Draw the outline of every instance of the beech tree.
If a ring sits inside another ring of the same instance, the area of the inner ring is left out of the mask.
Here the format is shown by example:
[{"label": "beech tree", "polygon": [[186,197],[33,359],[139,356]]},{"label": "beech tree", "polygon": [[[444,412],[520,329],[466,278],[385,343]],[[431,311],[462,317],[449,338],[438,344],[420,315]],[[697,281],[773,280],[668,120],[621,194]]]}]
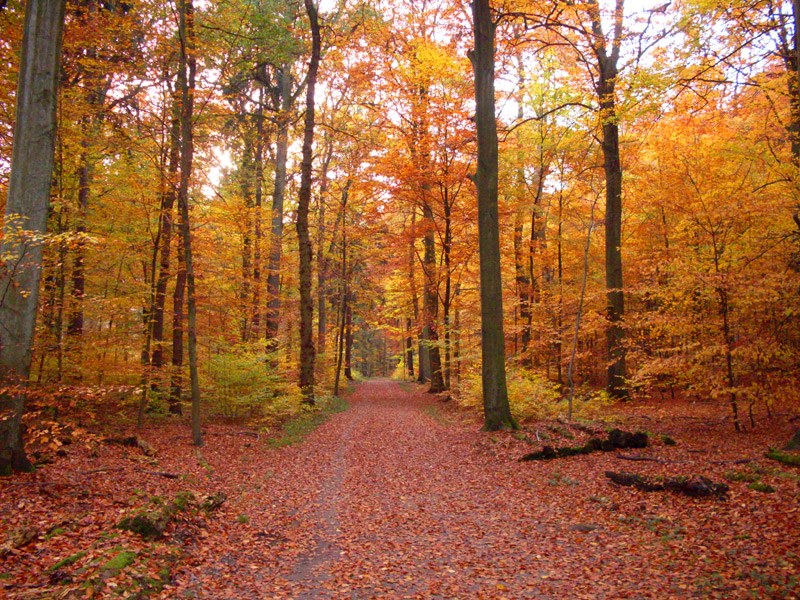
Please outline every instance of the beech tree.
[{"label": "beech tree", "polygon": [[313,319],[312,274],[312,248],[309,233],[309,211],[311,199],[312,170],[315,115],[315,92],[321,52],[321,36],[317,9],[312,0],[305,0],[305,7],[309,19],[312,37],[312,45],[307,76],[306,99],[306,111],[304,119],[304,133],[302,150],[301,179],[298,201],[296,227],[300,254],[299,269],[300,304],[300,375],[299,384],[306,404],[314,405],[314,365],[315,355]]},{"label": "beech tree", "polygon": [[498,143],[495,113],[494,80],[494,45],[496,24],[493,18],[489,0],[474,0],[472,6],[475,48],[469,53],[475,75],[476,122],[478,151],[475,181],[478,193],[478,212],[480,267],[482,383],[485,425],[484,429],[491,431],[502,429],[518,429],[517,425],[510,413],[505,372],[505,342],[503,330],[503,312],[500,256],[498,202]]},{"label": "beech tree", "polygon": [[53,167],[57,89],[65,6],[65,0],[31,0],[27,3],[16,99],[16,113],[11,169],[0,253],[2,268],[0,275],[0,406],[0,473],[30,470],[31,465],[25,453],[21,429],[21,420],[25,406],[25,391],[30,373],[34,327],[37,311],[42,261],[42,249],[47,220]]}]

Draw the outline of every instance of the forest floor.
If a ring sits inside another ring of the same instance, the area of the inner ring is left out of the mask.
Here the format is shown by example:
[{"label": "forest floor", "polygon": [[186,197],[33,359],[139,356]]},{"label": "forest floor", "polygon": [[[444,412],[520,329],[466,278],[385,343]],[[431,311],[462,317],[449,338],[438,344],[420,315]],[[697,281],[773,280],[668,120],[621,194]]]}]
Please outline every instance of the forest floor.
[{"label": "forest floor", "polygon": [[[580,445],[589,435],[560,422],[529,424],[524,434],[479,432],[479,418],[425,393],[416,385],[375,379],[358,385],[348,398],[349,409],[334,414],[301,442],[285,447],[242,427],[209,423],[201,450],[192,447],[186,425],[173,423],[150,427],[144,435],[157,452],[149,458],[138,449],[98,442],[69,444],[55,461],[33,473],[0,479],[0,597],[12,599],[52,598],[345,599],[435,599],[800,598],[800,470],[763,458],[765,450],[788,440],[793,426],[781,418],[741,435],[706,407],[656,402],[629,403],[617,410],[621,426],[649,431],[654,444],[643,450],[621,450],[535,462],[519,462],[521,456],[547,445]],[[156,510],[187,489],[198,495],[225,492],[227,499],[217,511],[180,511],[162,538],[151,542],[115,527],[123,516],[144,505]],[[604,476],[608,470],[654,475],[701,475],[731,485],[727,499],[697,498],[617,486]],[[769,494],[748,487],[755,481],[776,489]],[[661,442],[664,433],[678,441],[674,447]],[[659,459],[631,461],[631,456]]]}]

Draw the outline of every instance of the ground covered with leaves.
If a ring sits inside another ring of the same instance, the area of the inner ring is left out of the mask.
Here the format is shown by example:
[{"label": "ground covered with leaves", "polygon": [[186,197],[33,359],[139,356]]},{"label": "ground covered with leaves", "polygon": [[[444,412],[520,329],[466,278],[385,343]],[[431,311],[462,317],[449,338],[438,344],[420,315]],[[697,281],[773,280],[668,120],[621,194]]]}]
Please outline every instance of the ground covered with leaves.
[{"label": "ground covered with leaves", "polygon": [[[289,445],[242,427],[208,424],[203,449],[194,449],[184,425],[154,426],[142,435],[146,443],[130,446],[85,438],[63,447],[54,461],[29,474],[0,479],[0,596],[11,598],[243,598],[307,599],[730,598],[800,598],[800,469],[765,458],[763,453],[789,439],[793,425],[780,417],[739,435],[709,407],[638,402],[620,407],[617,425],[648,432],[647,448],[596,452],[546,460],[519,461],[542,447],[582,446],[612,424],[534,423],[515,433],[482,433],[476,416],[423,393],[419,387],[382,380],[359,384],[349,398],[349,409],[333,414],[305,439]],[[690,497],[667,491],[648,492],[615,484],[605,474],[612,470],[652,479],[701,477],[730,486],[724,496]],[[125,518],[167,511],[170,518],[163,531],[146,536],[118,527]]]}]

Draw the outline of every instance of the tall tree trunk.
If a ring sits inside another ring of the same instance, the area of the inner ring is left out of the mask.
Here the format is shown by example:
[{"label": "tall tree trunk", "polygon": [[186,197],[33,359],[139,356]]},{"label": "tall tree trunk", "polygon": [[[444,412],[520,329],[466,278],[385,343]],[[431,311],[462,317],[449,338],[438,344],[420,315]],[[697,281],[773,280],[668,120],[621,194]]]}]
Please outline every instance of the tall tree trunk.
[{"label": "tall tree trunk", "polygon": [[[160,255],[153,307],[151,311],[152,327],[152,342],[151,365],[157,375],[164,365],[164,323],[167,286],[171,275],[171,253],[174,210],[180,154],[180,121],[181,101],[177,93],[173,91],[173,98],[169,131],[168,162],[161,202],[159,219],[160,223]],[[173,414],[181,414],[181,404],[170,397],[169,412]]]},{"label": "tall tree trunk", "polygon": [[[318,243],[316,256],[317,268],[317,307],[318,311],[317,328],[317,350],[319,355],[325,355],[328,324],[327,304],[328,288],[327,282],[329,275],[329,269],[328,258],[325,252],[326,216],[326,199],[328,191],[328,171],[333,155],[333,139],[331,135],[326,135],[324,158],[323,160],[318,200]],[[349,178],[346,187],[349,191],[350,181]]]},{"label": "tall tree trunk", "polygon": [[81,143],[80,163],[78,170],[78,211],[76,231],[77,235],[74,253],[72,278],[71,309],[67,333],[71,336],[82,336],[84,327],[84,316],[83,305],[85,290],[85,241],[83,237],[87,232],[86,222],[88,215],[91,173],[88,133],[85,122],[83,128],[84,138]]},{"label": "tall tree trunk", "polygon": [[617,79],[624,9],[624,0],[617,0],[614,15],[614,33],[610,55],[607,50],[606,38],[603,32],[601,15],[597,0],[589,0],[588,5],[592,22],[592,30],[595,40],[593,47],[597,60],[598,71],[597,92],[602,123],[602,140],[601,144],[604,160],[606,208],[605,219],[605,254],[608,326],[606,333],[606,344],[608,357],[607,390],[612,397],[626,400],[629,396],[627,388],[623,322],[624,312],[623,276],[621,246],[622,198],[622,173],[620,157],[618,117],[615,102],[615,87]]},{"label": "tall tree trunk", "polygon": [[524,229],[522,217],[524,211],[519,207],[515,213],[513,236],[515,267],[515,280],[521,325],[520,340],[520,356],[519,361],[522,366],[530,367],[532,360],[530,348],[531,334],[530,322],[531,318],[531,301],[530,296],[531,282],[528,276],[524,259],[523,235]]},{"label": "tall tree trunk", "polygon": [[180,81],[182,101],[181,122],[181,136],[180,183],[178,197],[181,215],[181,225],[186,273],[188,333],[188,352],[190,369],[192,438],[195,446],[202,446],[203,442],[200,426],[200,393],[197,354],[196,313],[196,296],[191,237],[191,228],[189,206],[189,186],[192,173],[194,148],[193,139],[193,116],[196,66],[193,0],[179,0],[179,20],[181,44],[181,69],[185,68],[187,75]]},{"label": "tall tree trunk", "polygon": [[[181,406],[183,390],[184,335],[186,276],[186,267],[182,237],[177,244],[177,266],[175,287],[173,293],[172,351],[172,373],[170,387],[170,407],[175,406],[176,414],[181,414]],[[183,233],[182,218],[176,225]]]},{"label": "tall tree trunk", "polygon": [[503,313],[499,234],[498,195],[498,143],[495,113],[494,78],[494,43],[496,26],[492,18],[489,0],[473,0],[472,6],[475,47],[470,56],[475,75],[476,120],[478,153],[475,179],[478,195],[478,214],[481,304],[482,378],[485,430],[514,429],[519,428],[511,415],[508,400],[505,367],[505,340],[503,330]]},{"label": "tall tree trunk", "polygon": [[31,470],[31,465],[25,453],[20,422],[25,409],[25,389],[30,374],[32,345],[37,309],[42,260],[42,246],[41,235],[45,233],[49,206],[51,179],[53,174],[57,89],[65,4],[64,0],[29,0],[27,4],[17,86],[13,147],[0,255],[4,263],[0,278],[0,474]]},{"label": "tall tree trunk", "polygon": [[253,150],[251,132],[246,131],[244,138],[244,145],[242,161],[240,168],[240,189],[245,210],[242,226],[241,279],[241,291],[239,297],[239,311],[241,316],[240,331],[240,337],[242,342],[248,341],[250,332],[250,305],[253,253],[253,244],[252,235],[254,210],[252,181],[253,167]]},{"label": "tall tree trunk", "polygon": [[279,70],[278,78],[281,102],[277,125],[275,165],[275,177],[272,198],[272,211],[269,258],[267,281],[267,309],[265,321],[265,334],[268,350],[275,351],[278,345],[277,336],[280,319],[280,273],[282,253],[283,219],[288,149],[288,132],[290,123],[289,112],[292,103],[291,92],[291,77],[288,65]]},{"label": "tall tree trunk", "polygon": [[[346,332],[346,315],[348,291],[347,282],[347,247],[346,228],[343,226],[342,238],[340,271],[341,279],[341,294],[339,312],[339,327],[337,349],[334,391],[335,396],[339,396],[339,388],[344,352],[344,339]],[[344,204],[342,209],[344,212]]]},{"label": "tall tree trunk", "polygon": [[314,373],[315,351],[313,335],[312,262],[312,248],[309,233],[309,210],[311,198],[311,189],[314,129],[315,121],[315,92],[317,75],[321,52],[321,37],[317,9],[311,0],[304,0],[310,23],[312,38],[312,48],[307,77],[306,102],[306,112],[304,122],[304,134],[302,150],[301,178],[298,202],[296,228],[298,237],[299,253],[300,323],[300,386],[305,404],[314,405]]},{"label": "tall tree trunk", "polygon": [[412,379],[414,378],[414,362],[413,339],[413,322],[411,317],[405,317],[405,324],[406,333],[405,338],[405,354],[404,352],[406,370],[408,377]]},{"label": "tall tree trunk", "polygon": [[443,314],[444,340],[444,352],[445,356],[444,365],[444,389],[450,389],[451,383],[451,327],[450,316],[451,304],[452,268],[451,264],[452,242],[452,225],[451,220],[452,201],[448,193],[447,189],[444,190],[444,204],[445,230],[443,246],[443,258],[445,274],[445,291],[442,304]]},{"label": "tall tree trunk", "polygon": [[436,259],[434,215],[429,202],[428,194],[426,193],[426,201],[423,207],[423,218],[428,225],[423,241],[424,245],[423,267],[425,278],[425,285],[423,297],[423,310],[425,322],[423,328],[423,339],[427,347],[427,353],[430,366],[430,384],[429,393],[439,393],[445,390],[441,364],[438,330],[438,279]]},{"label": "tall tree trunk", "polygon": [[[408,262],[409,277],[412,299],[413,315],[417,333],[418,349],[418,358],[417,381],[423,383],[430,380],[430,362],[428,352],[428,347],[425,343],[421,334],[420,321],[419,298],[417,290],[415,268],[417,258],[414,238],[412,237],[409,247]],[[416,221],[416,210],[412,208],[411,225],[413,231]]]},{"label": "tall tree trunk", "polygon": [[263,181],[263,153],[264,145],[263,138],[264,134],[263,125],[263,87],[260,92],[260,97],[257,112],[254,175],[254,213],[253,217],[254,225],[252,280],[253,291],[250,312],[250,339],[257,339],[261,328],[262,258],[262,240],[263,236],[262,225]]}]

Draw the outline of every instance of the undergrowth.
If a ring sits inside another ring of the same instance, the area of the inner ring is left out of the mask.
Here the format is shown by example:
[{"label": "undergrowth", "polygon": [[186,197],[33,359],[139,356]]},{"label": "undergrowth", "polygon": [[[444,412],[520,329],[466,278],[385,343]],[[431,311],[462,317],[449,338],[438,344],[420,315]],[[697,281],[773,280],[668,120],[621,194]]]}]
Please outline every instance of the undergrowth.
[{"label": "undergrowth", "polygon": [[330,395],[317,398],[314,406],[302,405],[299,411],[284,422],[280,432],[277,436],[269,439],[269,444],[274,447],[281,447],[302,442],[305,438],[326,421],[333,414],[347,410],[349,406],[345,398]]}]

